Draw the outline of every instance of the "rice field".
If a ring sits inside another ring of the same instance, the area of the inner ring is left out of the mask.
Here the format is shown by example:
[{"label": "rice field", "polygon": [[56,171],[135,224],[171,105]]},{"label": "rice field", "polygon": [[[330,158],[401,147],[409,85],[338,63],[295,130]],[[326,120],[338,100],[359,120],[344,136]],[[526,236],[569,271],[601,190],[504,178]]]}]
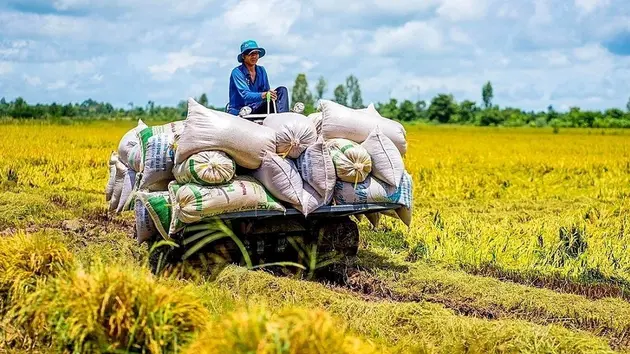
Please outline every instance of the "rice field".
[{"label": "rice field", "polygon": [[385,217],[375,229],[365,220],[361,221],[361,251],[341,282],[324,279],[304,280],[231,265],[210,276],[194,266],[156,276],[148,270],[149,249],[133,240],[133,212],[108,216],[104,199],[108,156],[134,122],[116,121],[63,125],[38,122],[0,123],[0,352],[94,352],[209,353],[229,351],[243,353],[514,353],[597,353],[630,352],[630,207],[630,132],[621,130],[583,129],[503,128],[407,126],[409,150],[404,162],[414,181],[414,207],[411,227]]}]

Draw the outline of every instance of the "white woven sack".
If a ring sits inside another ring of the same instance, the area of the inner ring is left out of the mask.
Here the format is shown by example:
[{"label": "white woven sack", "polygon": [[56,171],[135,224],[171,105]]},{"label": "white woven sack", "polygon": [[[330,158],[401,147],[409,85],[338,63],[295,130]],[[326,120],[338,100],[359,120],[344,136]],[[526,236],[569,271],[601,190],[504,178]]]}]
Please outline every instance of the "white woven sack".
[{"label": "white woven sack", "polygon": [[132,150],[136,145],[140,144],[139,138],[137,134],[142,130],[148,126],[140,119],[136,127],[126,132],[121,139],[118,146],[118,150],[119,160],[123,162],[126,166],[130,167],[129,160],[129,155]]},{"label": "white woven sack", "polygon": [[[135,226],[136,233],[136,237],[138,244],[142,244],[142,243],[151,239],[158,235],[158,232],[152,219],[152,217],[145,205],[142,199],[136,197],[134,208],[136,227]],[[168,196],[168,192],[153,192],[156,193],[164,193]]]},{"label": "white woven sack", "polygon": [[128,157],[128,167],[132,169],[137,172],[141,172],[142,170],[142,149],[141,144],[136,144],[130,151]]},{"label": "white woven sack", "polygon": [[164,188],[170,181],[174,179],[173,172],[173,157],[172,144],[175,137],[171,132],[162,134],[154,135],[147,139],[145,147],[145,152],[142,176],[139,185],[139,189],[152,190],[165,190]]},{"label": "white woven sack", "polygon": [[298,170],[304,181],[308,183],[318,193],[325,199],[329,199],[332,195],[336,180],[336,174],[330,151],[321,138],[318,142],[308,147],[302,155],[298,158],[297,163]]},{"label": "white woven sack", "polygon": [[371,176],[370,176],[363,182],[356,185],[338,180],[335,186],[334,199],[337,204],[354,204],[377,203],[387,203],[398,204],[410,208],[412,207],[413,190],[411,176],[405,171],[401,180],[400,186],[397,188],[387,184]]},{"label": "white woven sack", "polygon": [[303,191],[303,181],[293,160],[287,158],[283,158],[274,153],[267,153],[262,162],[261,166],[256,170],[252,174],[273,196],[292,205],[300,205]]},{"label": "white woven sack", "polygon": [[370,134],[367,138],[361,145],[371,157],[371,173],[377,178],[395,187],[399,187],[405,168],[402,157],[393,142],[385,135],[381,131],[378,125]]},{"label": "white woven sack", "polygon": [[276,152],[284,157],[297,158],[301,155],[306,148],[316,142],[317,138],[316,128],[312,121],[304,115],[292,112],[284,112],[286,113],[269,114],[263,121],[263,125],[273,129],[276,133]]},{"label": "white woven sack", "polygon": [[112,196],[109,202],[109,211],[115,212],[118,206],[122,192],[123,187],[126,173],[127,173],[128,167],[120,161],[117,161],[115,167],[116,165],[116,172],[112,194]]},{"label": "white woven sack", "polygon": [[198,222],[206,218],[226,213],[245,211],[266,210],[286,212],[286,208],[267,192],[263,185],[253,177],[244,175],[235,177],[229,184],[214,186],[202,186],[191,183],[179,186],[175,192],[171,193],[169,184],[169,195],[171,195],[172,209],[172,217],[169,234],[172,235],[179,231],[188,224]]},{"label": "white woven sack", "polygon": [[204,151],[192,155],[181,164],[173,166],[173,174],[178,183],[184,184],[187,183],[194,183],[202,185],[215,185],[227,183],[234,177],[236,167],[234,161],[228,155],[221,151]]},{"label": "white woven sack", "polygon": [[322,120],[322,136],[327,140],[337,138],[344,138],[361,144],[369,135],[376,126],[380,126],[383,133],[391,139],[403,157],[407,151],[406,132],[402,124],[390,119],[382,117],[376,112],[370,112],[370,110],[359,110],[350,108],[329,100],[321,100]]},{"label": "white woven sack", "polygon": [[303,188],[302,201],[301,205],[294,206],[296,209],[306,216],[310,214],[314,211],[325,205],[329,204],[332,200],[332,193],[327,200],[322,196],[313,188],[307,183],[305,183]]},{"label": "white woven sack", "polygon": [[109,172],[109,176],[107,184],[105,190],[106,198],[106,202],[109,202],[111,199],[116,178],[116,163],[118,160],[118,152],[112,151],[110,155],[110,158],[108,162]]},{"label": "white woven sack", "polygon": [[357,143],[346,139],[337,138],[326,141],[326,144],[330,151],[335,168],[337,178],[343,181],[354,183],[363,182],[372,170],[372,162],[369,154],[364,147]]},{"label": "white woven sack", "polygon": [[177,143],[175,158],[175,164],[180,164],[194,153],[216,150],[225,152],[239,165],[248,169],[255,169],[260,166],[265,151],[276,152],[276,135],[273,129],[239,118],[227,113],[208,109],[191,98],[188,98],[188,113],[183,130]]},{"label": "white woven sack", "polygon": [[319,137],[321,135],[322,125],[322,113],[320,112],[313,112],[315,113],[311,113],[308,117],[313,122],[316,129],[316,132]]},{"label": "white woven sack", "polygon": [[131,205],[131,201],[130,198],[133,198],[134,188],[136,181],[136,173],[133,169],[129,168],[126,172],[123,181],[123,185],[119,199],[118,205],[115,212],[120,213],[129,210]]}]

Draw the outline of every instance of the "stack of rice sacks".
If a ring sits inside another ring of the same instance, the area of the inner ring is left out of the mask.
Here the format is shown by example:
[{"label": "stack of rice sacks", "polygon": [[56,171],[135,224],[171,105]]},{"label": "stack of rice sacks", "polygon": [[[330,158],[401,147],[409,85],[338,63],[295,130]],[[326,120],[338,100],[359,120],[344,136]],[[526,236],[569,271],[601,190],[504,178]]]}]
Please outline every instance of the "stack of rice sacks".
[{"label": "stack of rice sacks", "polygon": [[[110,177],[105,191],[110,211],[117,213],[128,210],[135,210],[137,240],[141,243],[159,235],[167,241],[187,226],[221,214],[236,212],[270,210],[283,212],[292,207],[307,216],[319,207],[332,204],[393,203],[402,205],[399,209],[386,215],[400,218],[409,226],[411,219],[412,194],[411,177],[405,172],[402,157],[406,151],[405,130],[399,123],[380,116],[371,104],[367,109],[356,110],[325,100],[320,101],[320,112],[307,116],[291,112],[268,115],[261,125],[218,111],[208,109],[191,98],[188,102],[187,120],[150,127],[141,121],[123,136],[116,152],[112,152],[109,163]],[[372,214],[371,222],[380,214]]]}]

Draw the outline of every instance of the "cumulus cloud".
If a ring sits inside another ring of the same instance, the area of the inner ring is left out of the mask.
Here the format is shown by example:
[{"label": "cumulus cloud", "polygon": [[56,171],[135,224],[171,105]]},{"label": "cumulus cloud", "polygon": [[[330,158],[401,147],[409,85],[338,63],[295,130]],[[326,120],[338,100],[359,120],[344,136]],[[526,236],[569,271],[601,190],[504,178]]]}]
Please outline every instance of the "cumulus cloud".
[{"label": "cumulus cloud", "polygon": [[457,21],[481,19],[485,16],[488,4],[486,0],[443,0],[437,10],[438,15],[451,21]]},{"label": "cumulus cloud", "polygon": [[579,104],[587,108],[624,107],[627,99],[629,57],[607,45],[625,31],[630,31],[630,4],[625,0],[575,0],[568,2],[545,0],[512,1],[508,0],[351,0],[345,1],[245,0],[176,2],[163,0],[55,0],[48,2],[20,3],[19,7],[0,4],[0,73],[3,95],[10,99],[21,95],[30,102],[79,101],[89,98],[111,102],[117,106],[154,100],[157,104],[172,105],[187,97],[207,93],[212,104],[225,105],[227,98],[229,73],[237,64],[238,49],[242,40],[255,39],[268,50],[261,62],[268,70],[272,84],[292,87],[296,74],[304,72],[312,87],[320,75],[329,80],[327,96],[352,73],[359,78],[365,102],[381,102],[391,98],[428,100],[438,93],[453,93],[457,100],[480,100],[481,85],[489,80],[494,83],[496,104],[544,110],[550,103],[559,108]]},{"label": "cumulus cloud", "polygon": [[594,11],[599,8],[604,8],[610,5],[610,0],[574,0],[574,4],[579,10],[583,14],[588,14]]},{"label": "cumulus cloud", "polygon": [[192,67],[217,62],[217,58],[197,56],[185,51],[180,52],[167,53],[165,63],[150,65],[148,69],[155,79],[162,80],[168,79],[179,70],[187,70]]},{"label": "cumulus cloud", "polygon": [[375,54],[391,54],[392,52],[417,51],[421,50],[432,51],[436,51],[442,48],[443,41],[441,32],[434,26],[428,22],[420,21],[410,21],[399,27],[388,27],[380,28],[375,31],[371,51]]},{"label": "cumulus cloud", "polygon": [[283,37],[287,35],[291,27],[300,14],[301,6],[300,2],[292,0],[270,0],[266,1],[250,0],[243,0],[231,6],[225,6],[228,8],[223,17],[224,22],[227,27],[232,30],[247,30],[265,35]]},{"label": "cumulus cloud", "polygon": [[13,71],[13,66],[12,64],[8,62],[4,62],[0,61],[0,75],[4,75],[9,73]]}]

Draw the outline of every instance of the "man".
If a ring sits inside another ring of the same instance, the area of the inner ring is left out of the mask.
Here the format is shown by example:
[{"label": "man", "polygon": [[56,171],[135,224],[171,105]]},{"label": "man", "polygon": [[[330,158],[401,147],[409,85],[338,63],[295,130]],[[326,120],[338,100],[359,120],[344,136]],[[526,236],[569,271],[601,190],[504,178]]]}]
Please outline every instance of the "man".
[{"label": "man", "polygon": [[[271,91],[266,71],[263,66],[257,65],[258,60],[263,57],[266,53],[265,49],[258,46],[256,42],[251,39],[242,43],[240,48],[242,52],[237,56],[237,60],[242,64],[233,69],[230,76],[228,113],[238,115],[243,107],[251,107],[251,114],[256,114],[267,113],[267,94],[270,94],[272,100],[276,101],[276,105],[278,112],[289,112],[288,91],[283,85]],[[275,112],[273,102],[270,102],[270,112]]]}]

